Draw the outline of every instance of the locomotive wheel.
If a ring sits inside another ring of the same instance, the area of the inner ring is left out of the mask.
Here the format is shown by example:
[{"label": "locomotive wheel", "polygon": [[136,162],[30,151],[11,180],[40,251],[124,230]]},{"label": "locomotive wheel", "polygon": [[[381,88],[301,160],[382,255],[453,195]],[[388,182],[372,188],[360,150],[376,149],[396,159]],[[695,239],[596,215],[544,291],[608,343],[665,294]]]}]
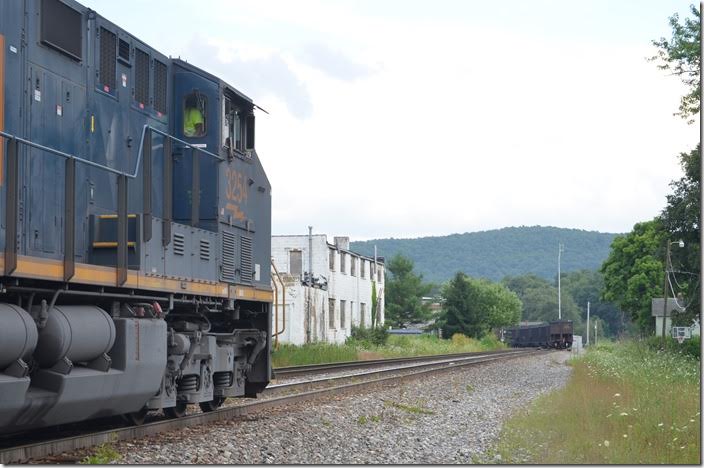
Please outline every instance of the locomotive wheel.
[{"label": "locomotive wheel", "polygon": [[137,426],[143,425],[148,411],[146,407],[141,410],[123,415],[123,416],[129,424]]},{"label": "locomotive wheel", "polygon": [[186,413],[187,403],[183,402],[177,402],[176,406],[168,408],[163,409],[164,413],[167,418],[179,418],[184,417]]},{"label": "locomotive wheel", "polygon": [[225,397],[214,397],[214,399],[208,402],[202,402],[198,404],[203,412],[209,412],[214,411],[220,407],[225,401]]}]

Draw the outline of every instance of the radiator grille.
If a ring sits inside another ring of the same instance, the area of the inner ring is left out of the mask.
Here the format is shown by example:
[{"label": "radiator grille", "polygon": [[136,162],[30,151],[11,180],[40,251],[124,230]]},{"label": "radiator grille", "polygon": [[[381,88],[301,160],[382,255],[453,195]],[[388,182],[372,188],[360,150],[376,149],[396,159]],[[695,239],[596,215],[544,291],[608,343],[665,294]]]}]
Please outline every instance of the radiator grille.
[{"label": "radiator grille", "polygon": [[119,39],[118,56],[121,59],[127,62],[129,62],[130,58],[130,46],[128,42],[122,39]]},{"label": "radiator grille", "polygon": [[183,234],[177,233],[173,233],[173,248],[174,254],[179,255],[184,255],[185,249],[185,238]]},{"label": "radiator grille", "polygon": [[222,231],[222,244],[221,267],[221,280],[226,282],[235,283],[235,235],[226,231]]},{"label": "radiator grille", "polygon": [[200,258],[201,260],[208,261],[210,260],[210,241],[205,239],[201,239],[199,248]]},{"label": "radiator grille", "polygon": [[241,282],[246,283],[252,283],[252,237],[241,236],[240,253],[240,273]]},{"label": "radiator grille", "polygon": [[115,91],[116,69],[116,46],[117,38],[115,34],[101,26],[100,31],[100,58],[99,75],[101,87],[105,92],[111,93]]},{"label": "radiator grille", "polygon": [[149,55],[145,52],[139,49],[136,49],[135,74],[135,100],[139,103],[141,108],[147,105],[149,101]]},{"label": "radiator grille", "polygon": [[166,114],[167,91],[167,66],[162,62],[155,60],[154,63],[154,91],[153,89],[154,106],[155,110],[163,114]]}]

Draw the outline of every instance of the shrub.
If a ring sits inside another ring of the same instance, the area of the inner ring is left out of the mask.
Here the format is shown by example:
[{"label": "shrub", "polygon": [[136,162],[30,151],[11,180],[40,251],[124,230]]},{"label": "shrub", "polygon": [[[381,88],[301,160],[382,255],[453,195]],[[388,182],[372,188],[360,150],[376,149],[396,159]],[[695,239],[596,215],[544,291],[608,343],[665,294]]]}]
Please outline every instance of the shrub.
[{"label": "shrub", "polygon": [[386,344],[389,334],[387,330],[380,327],[368,328],[352,326],[350,339],[349,337],[346,343],[351,344],[358,343],[364,347],[377,346],[382,346]]},{"label": "shrub", "polygon": [[[681,344],[676,340],[668,336],[665,341],[665,350],[669,352],[691,356],[700,359],[701,341],[699,336],[696,336],[686,340]],[[652,336],[645,340],[648,347],[652,350],[660,350],[662,343],[662,337]]]}]

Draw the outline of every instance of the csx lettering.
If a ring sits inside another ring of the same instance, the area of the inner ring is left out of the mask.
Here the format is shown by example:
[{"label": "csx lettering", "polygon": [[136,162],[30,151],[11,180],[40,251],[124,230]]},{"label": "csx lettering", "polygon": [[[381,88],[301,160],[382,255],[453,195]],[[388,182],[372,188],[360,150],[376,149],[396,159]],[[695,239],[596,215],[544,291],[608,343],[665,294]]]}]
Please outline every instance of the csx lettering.
[{"label": "csx lettering", "polygon": [[243,174],[235,170],[227,168],[226,173],[227,182],[226,189],[226,198],[231,201],[235,201],[241,203],[247,200],[248,193],[247,190],[247,185]]}]

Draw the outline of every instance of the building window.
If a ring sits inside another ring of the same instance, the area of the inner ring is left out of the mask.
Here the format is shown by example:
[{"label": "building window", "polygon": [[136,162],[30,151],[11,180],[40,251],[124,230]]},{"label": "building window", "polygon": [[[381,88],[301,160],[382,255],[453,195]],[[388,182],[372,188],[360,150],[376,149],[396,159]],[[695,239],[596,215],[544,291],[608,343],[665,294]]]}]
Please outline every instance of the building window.
[{"label": "building window", "polygon": [[185,137],[198,138],[205,136],[207,132],[207,124],[206,120],[207,110],[207,101],[206,97],[197,91],[195,91],[185,96],[184,101],[183,126],[183,133]]},{"label": "building window", "polygon": [[334,271],[335,269],[335,251],[334,249],[330,249],[329,254],[329,267],[331,271]]},{"label": "building window", "polygon": [[350,301],[350,310],[351,324],[354,325],[355,323],[355,313],[354,302],[352,301]]},{"label": "building window", "polygon": [[383,269],[379,268],[377,270],[377,280],[380,284],[382,281],[383,276],[382,274],[382,270]]},{"label": "building window", "polygon": [[366,303],[360,303],[360,327],[363,328],[365,327]]},{"label": "building window", "polygon": [[362,259],[360,259],[360,276],[363,280],[365,277],[365,270],[366,260]]},{"label": "building window", "polygon": [[345,272],[346,274],[346,254],[343,252],[341,252],[340,255],[340,272],[344,274]]},{"label": "building window", "polygon": [[334,329],[335,327],[335,299],[330,297],[329,302],[329,328]]},{"label": "building window", "polygon": [[356,265],[357,261],[356,257],[350,256],[350,272],[351,276],[356,276]]},{"label": "building window", "polygon": [[340,300],[340,327],[341,329],[345,329],[345,318],[346,320],[345,313],[346,301],[344,300]]},{"label": "building window", "polygon": [[291,250],[289,253],[289,273],[293,275],[298,275],[299,277],[302,273],[302,250]]}]

